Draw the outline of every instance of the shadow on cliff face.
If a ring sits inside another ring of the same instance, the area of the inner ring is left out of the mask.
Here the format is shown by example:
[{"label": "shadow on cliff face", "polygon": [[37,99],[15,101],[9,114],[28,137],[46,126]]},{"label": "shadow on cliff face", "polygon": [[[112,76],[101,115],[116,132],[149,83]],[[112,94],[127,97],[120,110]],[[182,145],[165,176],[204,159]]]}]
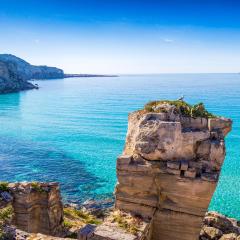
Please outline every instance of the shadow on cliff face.
[{"label": "shadow on cliff face", "polygon": [[112,197],[108,195],[95,195],[98,188],[104,186],[104,181],[86,170],[85,164],[81,162],[81,159],[76,159],[59,149],[53,148],[44,144],[37,144],[30,142],[17,140],[13,138],[5,138],[1,136],[0,139],[0,181],[8,181],[12,182],[17,181],[55,181],[60,182],[61,190],[64,201],[76,203],[82,203],[87,200],[92,199],[97,200]]}]

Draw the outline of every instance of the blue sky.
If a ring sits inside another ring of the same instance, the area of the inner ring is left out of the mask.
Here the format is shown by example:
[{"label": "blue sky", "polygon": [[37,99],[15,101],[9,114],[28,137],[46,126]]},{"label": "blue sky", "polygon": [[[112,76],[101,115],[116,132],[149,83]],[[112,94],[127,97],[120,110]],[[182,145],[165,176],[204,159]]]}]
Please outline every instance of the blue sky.
[{"label": "blue sky", "polygon": [[0,0],[0,53],[11,53],[23,58],[34,64],[46,64],[60,67],[69,73],[134,73],[171,73],[216,72],[240,72],[240,1],[224,0],[194,0],[189,1],[183,0],[98,0]]}]

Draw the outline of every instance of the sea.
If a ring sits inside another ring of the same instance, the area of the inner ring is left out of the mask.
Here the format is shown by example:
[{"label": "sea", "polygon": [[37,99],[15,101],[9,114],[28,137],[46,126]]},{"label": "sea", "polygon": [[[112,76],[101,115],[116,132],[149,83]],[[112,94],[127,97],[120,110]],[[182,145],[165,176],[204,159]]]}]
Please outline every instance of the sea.
[{"label": "sea", "polygon": [[210,204],[209,209],[240,219],[240,86],[240,74],[161,74],[159,75],[123,75],[116,77],[74,78],[34,81],[39,86],[39,90],[32,90],[9,94],[0,95],[0,181],[55,181],[60,182],[64,202],[82,203],[88,200],[103,201],[112,198],[116,179],[116,157],[121,154],[124,146],[128,120],[128,113],[143,108],[144,104],[153,100],[168,99],[175,100],[184,95],[184,100],[192,104],[203,102],[208,110],[215,114],[233,119],[233,129],[226,139],[227,153],[217,188]]}]

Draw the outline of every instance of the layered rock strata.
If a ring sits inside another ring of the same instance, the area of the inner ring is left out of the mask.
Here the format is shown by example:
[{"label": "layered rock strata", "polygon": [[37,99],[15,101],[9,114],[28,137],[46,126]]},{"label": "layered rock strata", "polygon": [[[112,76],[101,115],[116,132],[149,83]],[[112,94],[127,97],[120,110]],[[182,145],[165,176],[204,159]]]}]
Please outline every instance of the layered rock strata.
[{"label": "layered rock strata", "polygon": [[[57,236],[61,233],[63,225],[63,208],[59,189],[59,185],[56,183],[10,183],[7,187],[7,191],[1,191],[1,196],[4,193],[12,196],[11,202],[13,209],[13,218],[12,223],[19,229],[25,231],[29,233],[40,233]],[[1,202],[6,203],[6,202],[3,198]]]},{"label": "layered rock strata", "polygon": [[232,123],[230,119],[216,117],[213,118],[184,116],[175,106],[167,104],[162,104],[159,106],[160,112],[138,111],[130,114],[125,148],[123,154],[117,160],[117,173],[118,183],[115,190],[116,200],[115,204],[116,208],[136,214],[149,219],[153,218],[153,234],[152,239],[161,240],[189,240],[198,239],[202,221],[216,186],[221,167],[225,156],[225,145],[224,138],[231,129]]}]

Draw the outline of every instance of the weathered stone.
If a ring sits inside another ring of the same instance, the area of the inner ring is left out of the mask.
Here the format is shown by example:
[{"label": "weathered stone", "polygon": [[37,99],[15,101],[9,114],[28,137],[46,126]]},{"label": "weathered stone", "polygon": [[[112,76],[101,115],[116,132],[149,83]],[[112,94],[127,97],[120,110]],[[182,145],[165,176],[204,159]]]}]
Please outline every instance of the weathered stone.
[{"label": "weathered stone", "polygon": [[200,239],[204,239],[205,238],[210,240],[214,240],[218,239],[223,235],[222,231],[213,227],[204,226],[201,230],[200,235]]},{"label": "weathered stone", "polygon": [[206,130],[208,127],[208,122],[206,118],[202,118],[198,117],[198,118],[185,117],[181,117],[181,121],[180,119],[183,128],[192,129],[197,130],[195,129],[200,130]]},{"label": "weathered stone", "polygon": [[81,240],[86,240],[93,236],[94,232],[94,231],[96,227],[95,225],[87,224],[87,225],[80,229],[80,231],[78,233],[78,239]]},{"label": "weathered stone", "polygon": [[209,173],[205,172],[207,173],[202,173],[201,178],[202,180],[216,182],[218,179],[218,173]]},{"label": "weathered stone", "polygon": [[180,161],[168,161],[167,163],[167,167],[173,169],[175,169],[179,170],[180,168]]},{"label": "weathered stone", "polygon": [[225,157],[225,148],[224,141],[222,140],[220,141],[216,140],[211,142],[210,154],[209,156],[213,169],[218,170],[220,170],[221,167]]},{"label": "weathered stone", "polygon": [[189,168],[188,170],[184,172],[184,176],[188,178],[196,178],[196,170],[192,168]]},{"label": "weathered stone", "polygon": [[[215,189],[218,177],[225,155],[224,135],[222,131],[230,128],[231,121],[225,120],[208,122],[208,118],[193,118],[180,116],[176,108],[171,106],[167,106],[157,105],[155,110],[160,112],[148,113],[141,111],[135,112],[129,115],[129,122],[125,148],[123,154],[132,156],[133,161],[129,162],[122,168],[117,170],[118,184],[116,188],[116,208],[124,210],[148,218],[152,218],[154,222],[153,229],[153,240],[170,240],[174,239],[189,240],[197,239],[200,231],[201,223]],[[210,132],[216,132],[218,137],[214,138]]]},{"label": "weathered stone", "polygon": [[[16,228],[17,227],[11,226],[6,225],[5,227],[4,225],[3,231],[6,236],[6,240],[70,240],[73,238],[67,238],[55,237],[47,235],[45,235],[38,233],[29,233]],[[5,240],[4,238],[3,240]]]},{"label": "weathered stone", "polygon": [[59,185],[56,183],[20,183],[8,188],[10,191],[13,198],[12,207],[13,205],[14,213],[13,223],[20,229],[27,232],[32,233],[41,233],[49,235],[58,235],[62,231],[63,217],[63,208],[59,189]]},{"label": "weathered stone", "polygon": [[127,166],[128,166],[131,161],[132,157],[133,156],[124,155],[122,155],[118,157],[117,162],[117,169],[123,169]]},{"label": "weathered stone", "polygon": [[235,233],[231,233],[229,234],[225,234],[219,239],[222,240],[237,240],[237,235]]},{"label": "weathered stone", "polygon": [[167,173],[176,175],[180,175],[181,171],[176,169],[167,168]]},{"label": "weathered stone", "polygon": [[153,236],[152,240],[167,240],[171,239],[178,240],[193,240],[198,239],[200,229],[202,220],[202,218],[194,215],[178,212],[176,212],[168,210],[158,210],[153,220]]},{"label": "weathered stone", "polygon": [[183,160],[181,161],[181,165],[180,169],[184,171],[188,170],[189,162],[185,160]]},{"label": "weathered stone", "polygon": [[145,219],[151,219],[153,215],[154,211],[155,213],[155,208],[144,204],[134,203],[126,201],[124,201],[116,199],[115,203],[115,207],[118,209],[128,212],[130,212],[137,215],[141,216]]},{"label": "weathered stone", "polygon": [[216,212],[207,212],[203,221],[203,222],[206,226],[210,226],[221,230],[224,234],[230,233],[234,233],[238,235],[240,235],[240,228],[238,225],[236,220],[229,218],[228,218],[225,216]]},{"label": "weathered stone", "polygon": [[215,130],[221,131],[224,135],[225,136],[231,131],[232,125],[232,121],[231,119],[223,118],[210,118],[208,121],[208,127],[210,131],[215,131],[213,130],[217,131]]},{"label": "weathered stone", "polygon": [[202,141],[198,143],[197,150],[197,157],[205,159],[208,159],[210,152],[211,142],[208,138],[208,140]]}]

